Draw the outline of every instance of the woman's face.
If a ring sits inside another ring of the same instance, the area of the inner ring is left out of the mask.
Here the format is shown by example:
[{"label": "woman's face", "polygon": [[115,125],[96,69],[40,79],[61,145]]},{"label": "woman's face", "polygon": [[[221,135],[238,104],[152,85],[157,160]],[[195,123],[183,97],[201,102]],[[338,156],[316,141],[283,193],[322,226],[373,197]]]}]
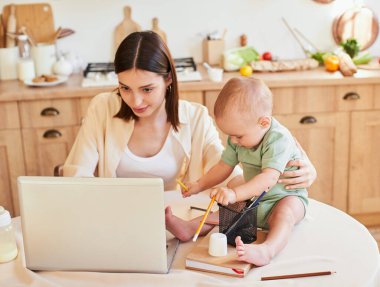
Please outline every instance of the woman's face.
[{"label": "woman's face", "polygon": [[132,110],[137,117],[141,118],[148,117],[157,112],[159,112],[162,106],[164,112],[165,110],[164,106],[167,87],[171,84],[171,79],[166,79],[161,75],[144,70],[134,69],[129,69],[131,70],[124,71],[118,74],[119,88],[120,95],[124,101]]}]

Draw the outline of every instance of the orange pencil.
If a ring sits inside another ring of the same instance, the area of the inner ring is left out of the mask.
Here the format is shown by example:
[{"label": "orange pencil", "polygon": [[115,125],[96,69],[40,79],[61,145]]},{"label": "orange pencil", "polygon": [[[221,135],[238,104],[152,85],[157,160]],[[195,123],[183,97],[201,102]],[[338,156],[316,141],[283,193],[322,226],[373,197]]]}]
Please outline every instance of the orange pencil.
[{"label": "orange pencil", "polygon": [[196,241],[203,226],[208,215],[215,200],[215,196],[213,196],[210,202],[202,219],[202,220],[199,225],[195,233],[193,238],[193,242],[195,242]]},{"label": "orange pencil", "polygon": [[328,271],[324,271],[322,272],[303,273],[297,274],[292,274],[273,276],[263,277],[262,276],[261,281],[271,280],[286,279],[296,278],[309,277],[317,276],[330,275],[335,273],[337,272]]}]

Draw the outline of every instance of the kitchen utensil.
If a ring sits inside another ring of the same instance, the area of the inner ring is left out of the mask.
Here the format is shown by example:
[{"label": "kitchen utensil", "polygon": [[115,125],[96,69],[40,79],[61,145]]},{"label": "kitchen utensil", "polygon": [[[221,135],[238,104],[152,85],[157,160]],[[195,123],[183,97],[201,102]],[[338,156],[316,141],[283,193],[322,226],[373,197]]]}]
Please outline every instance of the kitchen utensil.
[{"label": "kitchen utensil", "polygon": [[159,35],[166,44],[167,44],[167,38],[166,34],[159,26],[159,21],[157,17],[156,17],[152,19],[152,31],[153,31]]},{"label": "kitchen utensil", "polygon": [[4,28],[5,28],[3,24],[2,14],[0,14],[0,48],[3,48],[5,45],[5,33]]},{"label": "kitchen utensil", "polygon": [[25,26],[23,26],[19,29],[20,33],[25,34],[28,38],[28,40],[33,47],[34,45],[35,47],[36,43],[33,37],[29,32]]},{"label": "kitchen utensil", "polygon": [[[32,4],[23,4],[15,5],[16,9],[15,14],[17,26],[15,33],[20,27],[24,26],[26,27],[30,35],[35,41],[37,43],[45,43],[50,41],[53,37],[55,33],[53,13],[50,4],[46,3],[36,3]],[[5,23],[9,23],[7,22],[11,14],[11,9],[12,5],[7,5],[3,7],[3,15]]]},{"label": "kitchen utensil", "polygon": [[60,26],[55,33],[51,41],[50,42],[50,43],[55,44],[62,30],[62,29]]},{"label": "kitchen utensil", "polygon": [[114,41],[114,51],[116,51],[118,47],[124,38],[130,34],[134,32],[141,31],[141,28],[139,24],[132,20],[131,15],[132,11],[130,6],[125,6],[124,9],[124,18],[122,22],[115,28]]},{"label": "kitchen utensil", "polygon": [[58,36],[58,39],[66,37],[75,33],[75,31],[69,28],[62,28]]},{"label": "kitchen utensil", "polygon": [[333,36],[336,43],[339,44],[351,38],[355,38],[360,46],[360,50],[364,50],[368,48],[376,41],[379,31],[379,23],[375,13],[370,8],[366,7],[360,7],[356,6],[347,10],[340,15],[336,17],[333,23],[332,30]]},{"label": "kitchen utensil", "polygon": [[[13,47],[16,45],[16,41],[14,36],[11,36],[17,33],[16,32],[16,22],[17,24],[16,15],[16,5],[13,4],[9,6],[9,10],[10,10],[8,18],[5,18],[6,23],[7,23],[6,30],[6,47],[8,48]],[[4,17],[5,17],[5,13],[3,13]]]}]

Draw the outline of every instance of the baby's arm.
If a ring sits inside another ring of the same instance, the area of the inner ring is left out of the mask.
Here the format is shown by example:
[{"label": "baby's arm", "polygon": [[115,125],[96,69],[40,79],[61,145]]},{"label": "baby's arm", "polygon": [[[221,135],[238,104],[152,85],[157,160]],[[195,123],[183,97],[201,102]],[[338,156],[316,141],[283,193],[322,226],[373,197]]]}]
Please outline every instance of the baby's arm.
[{"label": "baby's arm", "polygon": [[232,189],[226,188],[222,188],[216,189],[211,192],[210,197],[215,195],[217,202],[223,205],[233,204],[233,203],[242,201],[247,200],[260,195],[263,191],[267,191],[271,189],[277,182],[280,176],[280,172],[275,169],[269,168],[264,168],[261,173],[254,177],[248,182],[236,187]]},{"label": "baby's arm", "polygon": [[212,167],[208,172],[195,182],[191,183],[186,183],[186,184],[188,190],[181,189],[183,197],[188,197],[194,194],[198,193],[202,191],[210,188],[222,182],[227,179],[232,172],[234,168],[224,162],[221,159],[217,164]]},{"label": "baby's arm", "polygon": [[261,173],[252,178],[250,181],[233,189],[236,195],[236,201],[240,202],[241,201],[247,200],[260,195],[263,191],[267,191],[271,189],[277,182],[281,174],[278,170],[271,168],[264,168]]}]

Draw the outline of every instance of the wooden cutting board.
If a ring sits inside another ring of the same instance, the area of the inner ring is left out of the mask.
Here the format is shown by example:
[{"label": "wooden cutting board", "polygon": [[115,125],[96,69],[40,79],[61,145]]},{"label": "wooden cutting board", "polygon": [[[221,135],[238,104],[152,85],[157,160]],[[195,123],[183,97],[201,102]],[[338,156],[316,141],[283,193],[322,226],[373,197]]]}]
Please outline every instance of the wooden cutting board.
[{"label": "wooden cutting board", "polygon": [[[17,31],[19,31],[20,27],[25,26],[33,38],[36,43],[42,43],[51,41],[54,37],[55,32],[54,21],[51,5],[47,3],[36,3],[34,4],[24,4],[16,5],[16,11]],[[3,6],[3,23],[7,23],[8,17],[10,13],[10,5]]]},{"label": "wooden cutting board", "polygon": [[124,18],[122,22],[115,28],[114,37],[114,51],[116,52],[117,49],[122,40],[130,34],[134,32],[141,31],[141,27],[139,24],[132,20],[131,13],[132,15],[132,11],[130,6],[125,6],[124,9]]}]

